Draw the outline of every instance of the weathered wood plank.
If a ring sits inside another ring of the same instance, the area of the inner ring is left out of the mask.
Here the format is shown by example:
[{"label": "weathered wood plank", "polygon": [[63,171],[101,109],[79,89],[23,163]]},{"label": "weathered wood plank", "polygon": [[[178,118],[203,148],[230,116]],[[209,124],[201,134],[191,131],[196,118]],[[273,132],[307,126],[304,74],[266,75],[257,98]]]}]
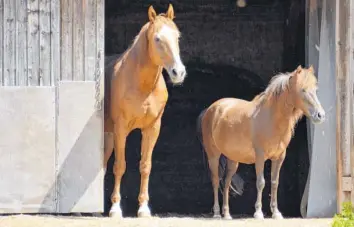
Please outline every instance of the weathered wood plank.
[{"label": "weathered wood plank", "polygon": [[85,47],[84,51],[85,55],[85,64],[84,62],[85,70],[85,80],[92,81],[96,80],[95,79],[96,59],[97,42],[96,41],[96,0],[86,0],[84,1],[85,7],[84,5],[85,11]]},{"label": "weathered wood plank", "polygon": [[80,81],[85,81],[84,72],[84,33],[84,14],[83,1],[81,0],[72,0],[73,2],[73,57],[73,80]]},{"label": "weathered wood plank", "polygon": [[4,35],[4,54],[3,58],[4,70],[4,86],[15,86],[16,68],[16,41],[15,43],[16,37],[16,5],[14,0],[4,0],[4,23],[3,27],[4,31],[3,37]]},{"label": "weathered wood plank", "polygon": [[[97,24],[96,29],[97,29],[96,33],[97,51],[96,50],[97,56],[97,61],[98,63],[96,67],[96,73],[95,77],[99,77],[95,79],[97,80],[98,87],[96,87],[97,91],[96,92],[98,93],[97,97],[99,104],[102,111],[103,109],[103,105],[104,105],[103,101],[104,93],[104,55],[105,35],[104,31],[105,25],[105,1],[103,0],[97,0],[97,11],[96,22]],[[103,111],[100,112],[103,122]],[[102,131],[103,129],[103,124],[102,126]]]},{"label": "weathered wood plank", "polygon": [[[345,0],[341,1],[336,1],[336,68],[337,98],[337,121],[339,124],[337,130],[339,134],[337,136],[339,149],[337,151],[341,157],[342,165],[340,170],[342,177],[349,177],[351,174],[351,165],[350,161],[351,157],[351,112],[350,114],[351,106],[351,102],[350,97],[352,92],[352,88],[350,76],[351,70],[352,56],[351,52],[352,48],[351,42],[352,38],[351,18],[351,0]],[[351,201],[350,193],[344,191],[338,202],[338,207],[344,201]]]},{"label": "weathered wood plank", "polygon": [[39,0],[30,0],[32,1],[27,1],[28,7],[28,22],[27,27],[28,25],[27,35],[28,41],[27,39],[28,53],[28,85],[33,86],[37,86],[40,84],[39,77],[39,69],[40,63],[39,52],[40,48],[39,37]]},{"label": "weathered wood plank", "polygon": [[73,1],[71,0],[61,0],[61,19],[62,17],[61,25],[61,33],[62,31],[61,38],[61,65],[60,63],[61,71],[61,80],[69,80],[71,81],[73,77],[73,59],[72,52],[73,44],[72,40],[73,36],[73,27],[72,22],[73,10],[72,6]]},{"label": "weathered wood plank", "polygon": [[[0,59],[3,59],[4,54],[3,45],[3,37],[4,19],[4,1],[2,0],[0,2]],[[3,61],[1,61],[0,64],[0,86],[3,85],[3,66]]]},{"label": "weathered wood plank", "polygon": [[[351,147],[351,161],[350,159],[351,171],[352,182],[351,201],[353,205],[354,203],[354,190],[353,192],[354,184],[354,179],[353,181],[354,175],[354,93],[350,91],[350,97],[351,103],[350,107],[351,107],[350,111],[351,115],[351,142],[352,140]],[[353,63],[354,65],[354,59],[350,57],[350,63],[349,61],[350,67],[350,74],[349,72],[351,90],[354,90],[354,68]],[[350,7],[350,29],[349,33],[353,35],[354,25],[354,6],[353,2],[351,2]],[[353,51],[354,47],[354,37],[350,35],[350,51]]]},{"label": "weathered wood plank", "polygon": [[61,65],[60,56],[60,0],[51,0],[51,32],[50,36],[51,42],[51,74],[51,85],[55,85],[60,78],[61,70],[60,63]]},{"label": "weathered wood plank", "polygon": [[50,0],[39,0],[39,21],[40,27],[39,25],[40,31],[39,29],[40,47],[39,56],[40,60],[39,77],[39,81],[40,85],[48,86],[51,85],[51,77],[50,72],[51,74],[50,65],[50,58],[51,54],[50,51],[51,49],[50,44],[51,46],[50,37],[50,28],[51,24],[50,19]]},{"label": "weathered wood plank", "polygon": [[17,21],[16,32],[17,37],[16,38],[16,85],[21,86],[26,86],[28,81],[27,64],[27,0],[16,0],[16,17]]}]

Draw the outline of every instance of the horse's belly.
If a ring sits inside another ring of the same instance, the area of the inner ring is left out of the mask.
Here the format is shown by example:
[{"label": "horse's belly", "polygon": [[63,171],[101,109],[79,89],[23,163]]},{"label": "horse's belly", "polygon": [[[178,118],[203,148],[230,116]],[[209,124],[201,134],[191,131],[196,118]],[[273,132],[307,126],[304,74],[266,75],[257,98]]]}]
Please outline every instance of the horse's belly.
[{"label": "horse's belly", "polygon": [[[227,158],[235,162],[238,162],[246,164],[253,164],[255,161],[255,152],[251,144],[244,142],[241,140],[235,140],[234,142],[234,146],[226,146],[228,145],[222,147],[221,151]],[[236,143],[239,142],[238,144]]]}]

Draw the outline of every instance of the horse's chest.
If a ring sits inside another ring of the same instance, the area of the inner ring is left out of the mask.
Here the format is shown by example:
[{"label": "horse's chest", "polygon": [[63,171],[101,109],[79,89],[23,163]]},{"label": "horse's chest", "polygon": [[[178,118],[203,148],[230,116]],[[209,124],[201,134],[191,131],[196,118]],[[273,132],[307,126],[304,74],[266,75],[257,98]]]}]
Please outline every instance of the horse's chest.
[{"label": "horse's chest", "polygon": [[134,120],[137,124],[137,127],[142,127],[154,121],[159,117],[160,117],[165,106],[168,98],[164,99],[159,97],[149,96],[148,98],[142,99],[137,98],[130,103],[131,107],[129,113],[130,116],[134,116]]}]

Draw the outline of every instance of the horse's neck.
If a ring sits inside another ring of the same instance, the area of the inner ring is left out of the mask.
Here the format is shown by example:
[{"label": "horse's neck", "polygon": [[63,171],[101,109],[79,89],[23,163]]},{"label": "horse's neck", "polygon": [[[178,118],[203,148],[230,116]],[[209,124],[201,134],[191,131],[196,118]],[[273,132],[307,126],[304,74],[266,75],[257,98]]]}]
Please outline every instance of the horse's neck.
[{"label": "horse's neck", "polygon": [[273,111],[273,125],[279,129],[283,129],[281,130],[285,132],[288,131],[293,131],[296,123],[302,115],[302,111],[298,110],[300,109],[295,109],[292,99],[290,99],[289,94],[285,94],[280,96],[276,98],[272,98],[269,102],[269,106]]},{"label": "horse's neck", "polygon": [[141,34],[137,41],[132,48],[128,56],[132,62],[135,62],[133,67],[135,80],[137,87],[140,91],[145,93],[153,91],[157,83],[162,71],[162,67],[159,66],[153,63],[149,55],[148,48],[148,42],[146,36],[146,31]]}]

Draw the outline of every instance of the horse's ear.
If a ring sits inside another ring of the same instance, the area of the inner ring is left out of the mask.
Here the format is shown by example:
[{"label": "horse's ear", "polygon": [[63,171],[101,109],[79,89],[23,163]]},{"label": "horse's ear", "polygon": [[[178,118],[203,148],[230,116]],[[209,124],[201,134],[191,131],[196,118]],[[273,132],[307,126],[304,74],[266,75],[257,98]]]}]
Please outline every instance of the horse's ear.
[{"label": "horse's ear", "polygon": [[152,5],[151,5],[148,10],[148,15],[150,22],[154,21],[156,17],[156,15],[157,15],[155,10],[154,9]]},{"label": "horse's ear", "polygon": [[303,66],[299,65],[296,70],[295,73],[296,76],[298,74],[301,73],[302,69],[302,67]]},{"label": "horse's ear", "polygon": [[313,73],[314,73],[314,70],[313,65],[310,65],[309,69],[308,70]]},{"label": "horse's ear", "polygon": [[168,10],[167,10],[166,14],[169,19],[173,20],[175,18],[174,11],[172,4],[169,4]]}]

